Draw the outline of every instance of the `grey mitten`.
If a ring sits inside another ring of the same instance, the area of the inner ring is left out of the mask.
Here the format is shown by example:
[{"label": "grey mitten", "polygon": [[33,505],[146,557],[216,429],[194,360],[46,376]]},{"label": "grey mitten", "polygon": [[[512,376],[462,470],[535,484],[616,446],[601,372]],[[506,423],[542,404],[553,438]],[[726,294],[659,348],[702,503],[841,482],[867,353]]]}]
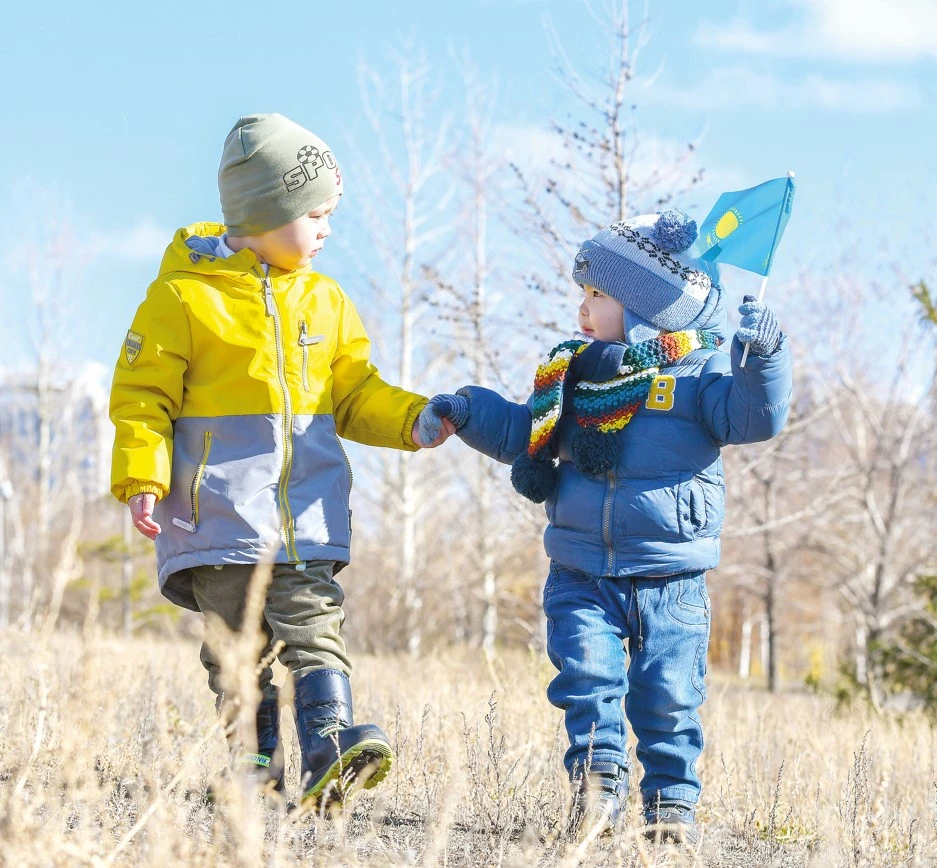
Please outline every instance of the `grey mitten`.
[{"label": "grey mitten", "polygon": [[421,441],[425,444],[433,443],[440,435],[442,430],[441,418],[448,418],[455,426],[457,430],[464,426],[468,420],[469,414],[469,400],[462,395],[438,394],[432,397],[429,403],[421,412],[418,418],[418,425]]},{"label": "grey mitten", "polygon": [[741,342],[750,344],[750,352],[763,357],[771,355],[777,348],[781,337],[781,331],[774,313],[764,303],[756,301],[755,297],[747,294],[743,299],[743,304],[739,307],[739,311],[742,316],[736,335]]}]

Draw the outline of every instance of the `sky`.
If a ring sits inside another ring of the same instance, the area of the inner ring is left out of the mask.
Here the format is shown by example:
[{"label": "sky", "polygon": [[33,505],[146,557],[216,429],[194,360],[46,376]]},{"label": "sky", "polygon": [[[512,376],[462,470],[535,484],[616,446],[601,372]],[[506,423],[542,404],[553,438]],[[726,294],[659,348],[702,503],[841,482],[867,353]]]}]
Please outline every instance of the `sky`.
[{"label": "sky", "polygon": [[[0,293],[0,368],[28,365],[35,340],[55,340],[74,364],[91,359],[109,368],[174,230],[193,221],[221,219],[215,177],[223,139],[239,115],[270,111],[283,112],[320,135],[337,153],[348,186],[333,232],[361,225],[364,170],[377,171],[379,158],[364,111],[358,74],[362,63],[391,76],[395,55],[426,56],[445,100],[456,101],[466,57],[494,98],[494,141],[512,144],[517,161],[537,162],[551,146],[548,123],[580,109],[559,78],[551,34],[557,36],[570,62],[588,78],[607,55],[607,36],[590,8],[578,0],[477,0],[320,3],[122,3],[100,0],[81,7],[52,0],[43,4],[11,3],[0,38],[0,81],[5,82],[0,152],[0,248],[9,266]],[[857,269],[887,269],[897,261],[914,278],[935,276],[937,181],[937,2],[928,0],[654,0],[647,14],[647,38],[631,97],[651,153],[665,154],[697,139],[696,161],[709,179],[686,206],[699,221],[722,191],[747,187],[794,170],[799,184],[793,213],[771,277],[781,285],[802,269],[824,270],[849,250]],[[72,299],[65,335],[31,334],[23,264],[32,243],[49,224],[71,226],[67,288]],[[339,278],[353,299],[362,276],[335,243],[318,258],[316,268]],[[643,17],[644,5],[631,3],[632,22]],[[603,0],[595,0],[593,11],[601,18]]]}]

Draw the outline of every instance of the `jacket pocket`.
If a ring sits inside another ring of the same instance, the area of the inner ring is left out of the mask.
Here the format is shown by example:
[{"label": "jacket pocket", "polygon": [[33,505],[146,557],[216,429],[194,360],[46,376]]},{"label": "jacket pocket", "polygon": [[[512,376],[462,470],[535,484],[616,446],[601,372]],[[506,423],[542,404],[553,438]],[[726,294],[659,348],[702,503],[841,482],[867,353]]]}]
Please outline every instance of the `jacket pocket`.
[{"label": "jacket pocket", "polygon": [[712,478],[704,476],[698,476],[691,482],[690,493],[691,497],[690,504],[691,519],[697,536],[706,538],[713,537],[718,537],[722,529],[725,507],[725,489],[724,484],[720,478]]},{"label": "jacket pocket", "polygon": [[194,533],[197,529],[199,521],[199,498],[202,481],[208,462],[212,444],[212,433],[206,429],[203,436],[203,448],[200,460],[193,475],[190,485],[189,493],[190,513],[190,520],[186,521],[177,517],[172,517],[172,524],[190,533]]},{"label": "jacket pocket", "polygon": [[702,537],[711,536],[710,527],[714,525],[715,510],[710,507],[706,493],[708,485],[704,479],[696,476],[681,482],[678,487],[677,500],[677,516],[680,528],[680,540],[690,540]]},{"label": "jacket pocket", "polygon": [[690,481],[689,486],[689,514],[691,526],[696,534],[700,533],[705,527],[707,522],[707,515],[705,499],[701,484],[695,479]]}]

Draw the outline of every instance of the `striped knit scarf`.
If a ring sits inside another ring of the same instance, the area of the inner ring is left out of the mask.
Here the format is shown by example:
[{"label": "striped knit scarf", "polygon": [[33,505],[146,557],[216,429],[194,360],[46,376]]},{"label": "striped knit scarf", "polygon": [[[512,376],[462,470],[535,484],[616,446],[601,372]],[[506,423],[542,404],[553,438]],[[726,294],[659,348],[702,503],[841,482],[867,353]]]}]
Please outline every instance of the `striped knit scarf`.
[{"label": "striped knit scarf", "polygon": [[[572,406],[577,422],[582,429],[575,437],[572,446],[573,460],[579,470],[590,475],[600,475],[614,467],[617,450],[614,435],[629,423],[640,406],[647,400],[653,381],[660,371],[695,350],[716,348],[719,339],[704,331],[682,331],[664,334],[656,338],[626,347],[617,375],[604,382],[579,381],[575,384],[572,395]],[[550,445],[564,409],[564,387],[575,360],[589,345],[587,341],[569,340],[554,347],[536,372],[532,405],[532,428],[527,453],[516,460],[512,469],[512,481],[519,492],[535,502],[541,502],[553,492],[556,472],[550,452]]]}]

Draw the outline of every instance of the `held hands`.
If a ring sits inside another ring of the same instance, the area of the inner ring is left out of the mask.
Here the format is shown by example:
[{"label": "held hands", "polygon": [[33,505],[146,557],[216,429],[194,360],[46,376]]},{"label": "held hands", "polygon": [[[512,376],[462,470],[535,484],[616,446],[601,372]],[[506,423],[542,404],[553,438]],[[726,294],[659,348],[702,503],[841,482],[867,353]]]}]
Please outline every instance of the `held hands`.
[{"label": "held hands", "polygon": [[469,414],[469,400],[462,395],[439,394],[431,398],[427,406],[421,412],[413,429],[413,439],[418,445],[430,448],[440,445],[450,436],[466,424]]},{"label": "held hands", "polygon": [[130,510],[133,525],[140,533],[152,540],[161,533],[161,527],[153,520],[152,516],[156,501],[156,496],[151,493],[142,493],[128,498],[127,503]]},{"label": "held hands", "polygon": [[750,352],[763,357],[769,356],[776,350],[781,337],[781,331],[774,313],[764,303],[756,301],[753,295],[745,295],[739,311],[742,315],[739,328],[736,335],[741,342],[750,344]]}]

